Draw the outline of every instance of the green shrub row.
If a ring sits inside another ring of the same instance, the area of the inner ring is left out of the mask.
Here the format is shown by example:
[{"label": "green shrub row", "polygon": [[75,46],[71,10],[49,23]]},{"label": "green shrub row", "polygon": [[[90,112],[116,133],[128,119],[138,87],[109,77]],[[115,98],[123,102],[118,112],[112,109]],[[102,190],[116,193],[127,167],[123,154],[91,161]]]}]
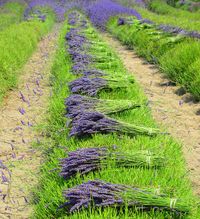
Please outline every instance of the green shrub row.
[{"label": "green shrub row", "polygon": [[166,3],[166,1],[162,0],[154,0],[150,2],[149,6],[150,10],[151,10],[159,14],[166,14],[174,17],[178,17],[179,19],[183,19],[188,21],[192,21],[199,20],[200,22],[200,13],[198,12],[191,12],[176,8],[173,7]]},{"label": "green shrub row", "polygon": [[[181,16],[174,14],[175,15],[167,14],[159,14],[148,10],[143,8],[135,7],[135,8],[142,16],[142,17],[150,20],[156,23],[157,24],[166,24],[180,27],[183,29],[193,31],[200,31],[200,18],[197,19],[192,17],[191,19],[189,15]],[[175,9],[173,10],[177,10],[179,9]],[[189,11],[188,13],[190,13]]]},{"label": "green shrub row", "polygon": [[200,71],[199,67],[200,57],[200,44],[199,40],[195,40],[181,37],[182,36],[174,36],[155,30],[153,26],[145,24],[139,24],[136,20],[133,25],[126,25],[118,26],[117,22],[118,18],[116,17],[110,20],[107,25],[109,31],[115,36],[122,42],[132,48],[141,56],[146,58],[150,62],[158,64],[162,72],[168,76],[172,81],[176,82],[187,89],[197,100],[200,100]]},{"label": "green shrub row", "polygon": [[44,9],[48,11],[48,15],[46,21],[42,22],[37,19],[30,21],[22,22],[19,24],[12,25],[3,31],[0,32],[0,102],[2,98],[8,90],[13,88],[16,85],[20,69],[28,59],[31,55],[34,50],[37,46],[38,41],[40,40],[42,36],[48,32],[54,23],[54,14],[51,10]]}]

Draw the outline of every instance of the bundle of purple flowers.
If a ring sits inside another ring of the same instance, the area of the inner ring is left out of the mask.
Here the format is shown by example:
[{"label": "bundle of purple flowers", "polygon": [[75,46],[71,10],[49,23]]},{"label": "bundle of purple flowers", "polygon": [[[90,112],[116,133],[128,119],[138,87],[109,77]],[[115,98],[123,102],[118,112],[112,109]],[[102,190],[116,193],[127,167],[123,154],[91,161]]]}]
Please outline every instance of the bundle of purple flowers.
[{"label": "bundle of purple flowers", "polygon": [[115,132],[120,133],[132,135],[137,135],[137,134],[153,136],[158,134],[160,133],[161,134],[158,129],[154,128],[149,128],[132,124],[127,123],[110,118],[100,113],[96,112],[82,112],[82,113],[75,117],[72,121],[72,126],[71,130],[69,134],[70,138],[72,136],[82,137],[86,135],[89,135],[99,133],[111,133]]},{"label": "bundle of purple flowers", "polygon": [[66,116],[73,119],[74,118],[83,112],[92,112],[96,111],[102,113],[106,115],[114,113],[120,112],[131,109],[137,108],[141,106],[141,104],[135,102],[130,100],[112,100],[102,99],[92,98],[87,96],[77,95],[76,94],[68,97],[65,102],[67,114]]},{"label": "bundle of purple flowers", "polygon": [[176,198],[171,198],[163,194],[156,194],[158,192],[147,189],[141,189],[130,186],[123,185],[117,184],[113,184],[106,182],[98,180],[93,180],[95,181],[90,181],[64,191],[63,195],[68,201],[61,206],[62,207],[68,208],[70,213],[84,208],[95,207],[106,207],[110,206],[115,207],[124,207],[126,206],[138,209],[139,210],[144,210],[148,211],[152,209],[157,210],[164,210],[169,211],[180,216],[189,213],[189,209],[186,202]]},{"label": "bundle of purple flowers", "polygon": [[134,81],[129,79],[118,77],[112,78],[114,77],[106,77],[108,76],[102,77],[84,76],[82,77],[77,79],[69,83],[69,87],[71,92],[73,93],[77,93],[84,94],[90,96],[96,96],[101,90],[106,89],[112,90],[120,88],[126,88],[132,84],[130,83],[134,83]]},{"label": "bundle of purple flowers", "polygon": [[87,26],[87,21],[81,17],[79,13],[75,12],[73,12],[69,14],[68,19],[68,23],[72,26],[74,27],[70,29],[70,30],[66,35],[65,39],[66,38],[68,45],[68,53],[70,54],[73,64],[72,68],[72,72],[75,74],[82,74],[83,72],[84,71],[88,69],[88,67],[92,61],[92,56],[88,55],[86,51],[87,50],[89,49],[90,44],[82,32]]},{"label": "bundle of purple flowers", "polygon": [[[164,157],[154,154],[153,154],[148,151],[139,151],[131,154],[117,151],[107,147],[102,147],[98,148],[85,148],[74,151],[68,153],[68,157],[61,160],[61,165],[62,169],[60,175],[66,179],[68,179],[74,176],[78,173],[81,175],[83,175],[90,172],[99,170],[108,166],[108,161],[112,162],[119,167],[148,167],[146,168],[154,167],[158,168],[164,166]],[[115,148],[116,150],[116,145]]]}]

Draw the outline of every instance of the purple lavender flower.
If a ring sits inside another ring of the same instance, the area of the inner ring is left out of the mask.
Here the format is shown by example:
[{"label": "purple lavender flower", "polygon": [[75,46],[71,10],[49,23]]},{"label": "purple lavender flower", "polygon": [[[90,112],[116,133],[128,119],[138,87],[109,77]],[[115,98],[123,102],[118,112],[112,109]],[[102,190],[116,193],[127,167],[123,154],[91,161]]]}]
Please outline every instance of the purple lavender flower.
[{"label": "purple lavender flower", "polygon": [[1,171],[1,175],[2,183],[8,183],[9,181],[9,180],[6,176],[3,171]]},{"label": "purple lavender flower", "polygon": [[[66,1],[58,1],[46,0],[40,1],[42,0],[32,0],[28,2],[28,6],[26,10],[25,11],[24,16],[25,18],[29,16],[29,15],[35,7],[39,7],[37,6],[43,7],[47,6],[53,9],[57,16],[58,21],[63,21],[65,18],[66,9],[67,9],[66,5]],[[43,16],[45,15],[41,15],[42,16],[41,19],[43,21],[47,18]],[[40,14],[38,15],[40,16]]]},{"label": "purple lavender flower", "polygon": [[115,15],[125,14],[134,16],[138,19],[140,19],[142,18],[140,14],[136,11],[134,9],[130,9],[123,6],[117,3],[110,0],[100,0],[102,1],[98,1],[90,6],[90,5],[87,7],[85,9],[93,24],[98,27],[102,29],[105,29],[106,24],[110,17],[117,16]]},{"label": "purple lavender flower", "polygon": [[23,115],[27,112],[23,109],[25,108],[19,108],[19,112]]}]

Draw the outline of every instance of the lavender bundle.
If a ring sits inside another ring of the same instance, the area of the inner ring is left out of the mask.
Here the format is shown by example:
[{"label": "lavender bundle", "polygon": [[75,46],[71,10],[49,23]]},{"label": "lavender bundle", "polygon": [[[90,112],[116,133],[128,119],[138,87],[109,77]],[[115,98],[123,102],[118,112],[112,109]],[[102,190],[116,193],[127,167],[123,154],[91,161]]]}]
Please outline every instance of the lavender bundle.
[{"label": "lavender bundle", "polygon": [[126,88],[132,83],[135,81],[131,78],[129,78],[115,77],[116,78],[106,76],[101,78],[102,77],[85,77],[85,76],[75,80],[70,83],[69,84],[70,91],[73,93],[78,93],[87,95],[92,96],[96,96],[101,90],[105,89],[109,89]]},{"label": "lavender bundle", "polygon": [[77,95],[71,95],[66,99],[65,103],[67,107],[66,109],[67,113],[67,117],[72,118],[76,117],[78,115],[83,112],[89,112],[96,111],[105,114],[110,114],[120,112],[131,109],[136,108],[141,106],[141,104],[136,103],[130,100],[112,100],[102,99],[92,98],[87,96]]},{"label": "lavender bundle", "polygon": [[120,133],[132,135],[138,135],[136,134],[147,135],[152,136],[160,133],[158,129],[145,127],[127,123],[110,118],[100,113],[96,112],[82,112],[84,113],[80,114],[72,120],[72,127],[69,136],[75,136],[80,137],[97,133],[103,133],[103,134],[107,133],[111,133],[115,132]]},{"label": "lavender bundle", "polygon": [[132,154],[128,153],[130,154],[119,152],[114,151],[110,152],[108,147],[104,147],[100,148],[87,148],[81,149],[68,153],[68,157],[61,160],[61,165],[62,169],[60,175],[66,179],[68,179],[74,176],[78,173],[81,175],[107,167],[109,161],[113,161],[117,166],[124,167],[162,167],[164,164],[164,158],[151,153],[147,151],[142,151]]},{"label": "lavender bundle", "polygon": [[186,214],[190,212],[190,208],[185,201],[175,198],[171,198],[166,195],[159,195],[152,191],[146,189],[142,189],[124,185],[117,184],[113,184],[106,182],[98,180],[90,181],[79,185],[73,188],[71,188],[63,192],[64,197],[68,200],[60,207],[66,207],[69,211],[69,213],[85,208],[94,207],[123,207],[127,206],[141,210],[148,211],[152,209],[156,210],[167,211],[175,213],[178,215]]},{"label": "lavender bundle", "polygon": [[89,69],[85,71],[84,70],[83,75],[88,77],[92,76],[95,77],[99,77],[106,76],[107,74],[107,76],[109,75],[104,72],[100,70],[96,69]]}]

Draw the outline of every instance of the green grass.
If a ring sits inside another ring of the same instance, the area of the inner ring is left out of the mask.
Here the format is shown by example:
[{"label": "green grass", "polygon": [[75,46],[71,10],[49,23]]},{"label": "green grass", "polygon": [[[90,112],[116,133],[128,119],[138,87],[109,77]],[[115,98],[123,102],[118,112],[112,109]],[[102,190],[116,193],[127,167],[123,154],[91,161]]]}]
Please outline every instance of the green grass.
[{"label": "green grass", "polygon": [[181,43],[169,51],[164,54],[160,59],[160,66],[170,79],[174,80],[179,83],[183,85],[185,85],[186,89],[189,85],[190,81],[194,79],[195,76],[200,74],[200,69],[195,68],[197,69],[193,73],[188,71],[188,69],[200,56],[200,43],[197,41],[193,41],[191,40],[187,42]]},{"label": "green grass", "polygon": [[32,21],[22,22],[19,24],[12,25],[3,31],[0,32],[0,103],[3,97],[9,89],[12,89],[16,85],[20,70],[36,48],[38,42],[41,38],[45,34],[50,30],[54,23],[54,13],[48,9],[44,9],[48,15],[46,21],[42,22],[37,19]]},{"label": "green grass", "polygon": [[[177,197],[185,200],[185,203],[191,203],[193,207],[191,209],[191,214],[184,218],[199,218],[200,214],[197,212],[196,203],[196,199],[193,195],[191,185],[188,179],[185,162],[182,153],[181,145],[167,135],[159,135],[155,137],[141,136],[130,137],[126,135],[106,134],[108,135],[97,134],[87,138],[80,139],[67,137],[69,130],[66,126],[65,109],[64,100],[70,94],[68,88],[67,83],[77,78],[70,73],[72,63],[69,56],[66,51],[66,45],[64,37],[70,27],[65,23],[61,32],[57,52],[52,70],[52,82],[53,94],[50,101],[50,106],[48,112],[48,119],[47,123],[41,125],[41,132],[46,134],[47,138],[37,145],[44,153],[46,158],[41,170],[40,177],[40,183],[34,192],[34,198],[35,210],[32,218],[69,218],[73,219],[78,218],[84,219],[93,218],[98,219],[113,218],[111,219],[125,218],[150,219],[157,218],[161,219],[173,217],[167,213],[161,212],[138,212],[133,209],[126,209],[118,211],[114,208],[84,210],[68,216],[64,209],[57,209],[65,201],[62,195],[63,190],[69,188],[86,181],[98,178],[110,182],[131,185],[142,188],[159,188],[171,197]],[[158,169],[132,168],[125,168],[109,167],[98,172],[90,173],[82,178],[77,176],[69,180],[62,179],[59,175],[59,159],[66,157],[68,151],[86,147],[99,147],[106,146],[118,145],[119,150],[130,153],[140,150],[148,150],[166,157],[167,164],[164,168]],[[91,26],[85,33],[87,37],[96,42],[89,53],[99,56],[112,57],[114,60],[114,64],[110,63],[106,63],[101,67],[112,75],[118,74],[122,76],[128,74],[117,55],[102,41]],[[131,110],[113,115],[114,118],[137,125],[144,125],[148,127],[157,127],[151,115],[149,107],[142,107],[142,108]],[[109,92],[100,92],[100,98],[105,99],[128,99],[137,102],[147,101],[142,90],[136,82],[134,85],[129,87],[125,90],[120,90]]]},{"label": "green grass", "polygon": [[182,19],[189,22],[192,21],[200,21],[200,13],[198,12],[191,12],[176,8],[173,7],[166,3],[165,1],[161,0],[153,0],[149,5],[150,10],[158,14],[168,15],[174,17],[179,17],[177,18]]},{"label": "green grass", "polygon": [[195,99],[200,100],[200,91],[199,87],[200,83],[200,58],[198,57],[195,62],[193,62],[187,70],[188,74],[191,77],[189,78],[188,79],[188,90],[194,95]]},{"label": "green grass", "polygon": [[0,7],[0,31],[2,31],[12,25],[21,22],[23,19],[23,13],[25,9],[25,4],[23,4],[15,2],[9,2]]},{"label": "green grass", "polygon": [[[108,30],[123,43],[136,51],[138,55],[144,57],[149,62],[157,64],[160,68],[162,72],[166,75],[173,81],[184,87],[198,100],[200,100],[200,87],[199,80],[197,80],[200,70],[198,67],[193,68],[193,73],[190,66],[200,57],[200,45],[199,41],[187,38],[182,38],[179,36],[172,36],[168,34],[155,30],[153,26],[144,24],[144,25],[137,24],[136,20],[134,25],[129,26],[127,25],[117,26],[117,18],[112,18],[107,25]],[[191,79],[193,82],[195,79],[195,89],[194,84],[190,83]]]}]

